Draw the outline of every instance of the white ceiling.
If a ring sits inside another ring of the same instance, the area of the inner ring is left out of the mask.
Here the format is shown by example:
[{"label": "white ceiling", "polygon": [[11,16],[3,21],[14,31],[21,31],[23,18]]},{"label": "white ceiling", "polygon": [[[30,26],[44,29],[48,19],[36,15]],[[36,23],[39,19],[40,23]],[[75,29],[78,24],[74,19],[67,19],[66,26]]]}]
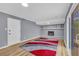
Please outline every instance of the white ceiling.
[{"label": "white ceiling", "polygon": [[65,20],[65,17],[70,5],[69,3],[29,3],[29,5],[28,3],[29,7],[24,7],[19,3],[0,3],[0,11],[3,12],[13,15],[23,18],[29,20],[36,22],[38,24],[42,25],[55,24],[63,24]]}]

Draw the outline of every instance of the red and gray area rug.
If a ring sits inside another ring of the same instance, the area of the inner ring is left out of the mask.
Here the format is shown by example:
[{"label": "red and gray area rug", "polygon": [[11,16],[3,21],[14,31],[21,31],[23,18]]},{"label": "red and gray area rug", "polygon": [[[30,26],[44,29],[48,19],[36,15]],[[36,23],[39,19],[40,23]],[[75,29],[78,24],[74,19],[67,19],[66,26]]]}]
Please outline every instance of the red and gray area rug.
[{"label": "red and gray area rug", "polygon": [[27,43],[26,43],[21,47],[24,49],[28,51],[37,56],[56,56],[57,47],[58,43],[58,38],[57,40],[55,39],[50,39],[48,40],[43,40],[31,41]]}]

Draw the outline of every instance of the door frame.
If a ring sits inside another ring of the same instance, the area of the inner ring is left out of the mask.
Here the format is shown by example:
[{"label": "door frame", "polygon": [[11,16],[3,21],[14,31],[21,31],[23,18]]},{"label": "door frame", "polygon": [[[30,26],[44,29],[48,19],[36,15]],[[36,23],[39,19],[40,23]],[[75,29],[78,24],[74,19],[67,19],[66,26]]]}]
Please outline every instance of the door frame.
[{"label": "door frame", "polygon": [[[21,42],[21,24],[21,20],[14,18],[7,18],[7,46],[10,46]],[[20,22],[20,37],[19,42],[12,44],[8,44],[8,19],[12,19],[19,20]]]}]

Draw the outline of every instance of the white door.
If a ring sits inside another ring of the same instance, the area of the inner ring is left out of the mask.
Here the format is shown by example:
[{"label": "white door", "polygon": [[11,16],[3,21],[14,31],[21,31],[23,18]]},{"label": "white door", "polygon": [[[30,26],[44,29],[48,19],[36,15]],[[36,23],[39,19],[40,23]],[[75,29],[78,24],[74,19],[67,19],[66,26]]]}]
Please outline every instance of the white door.
[{"label": "white door", "polygon": [[21,40],[20,36],[21,38],[21,32],[20,34],[21,30],[21,24],[20,26],[21,22],[21,21],[16,19],[8,18],[8,22],[7,20],[8,24],[7,22],[8,34],[8,45],[10,45],[20,42],[20,38]]}]

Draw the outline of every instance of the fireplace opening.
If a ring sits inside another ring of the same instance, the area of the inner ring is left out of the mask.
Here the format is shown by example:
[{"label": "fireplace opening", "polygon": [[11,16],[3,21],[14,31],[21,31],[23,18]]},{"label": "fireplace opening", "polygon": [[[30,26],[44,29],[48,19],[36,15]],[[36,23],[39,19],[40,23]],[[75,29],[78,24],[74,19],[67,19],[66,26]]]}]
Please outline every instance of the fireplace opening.
[{"label": "fireplace opening", "polygon": [[54,36],[54,31],[48,31],[48,36]]}]

